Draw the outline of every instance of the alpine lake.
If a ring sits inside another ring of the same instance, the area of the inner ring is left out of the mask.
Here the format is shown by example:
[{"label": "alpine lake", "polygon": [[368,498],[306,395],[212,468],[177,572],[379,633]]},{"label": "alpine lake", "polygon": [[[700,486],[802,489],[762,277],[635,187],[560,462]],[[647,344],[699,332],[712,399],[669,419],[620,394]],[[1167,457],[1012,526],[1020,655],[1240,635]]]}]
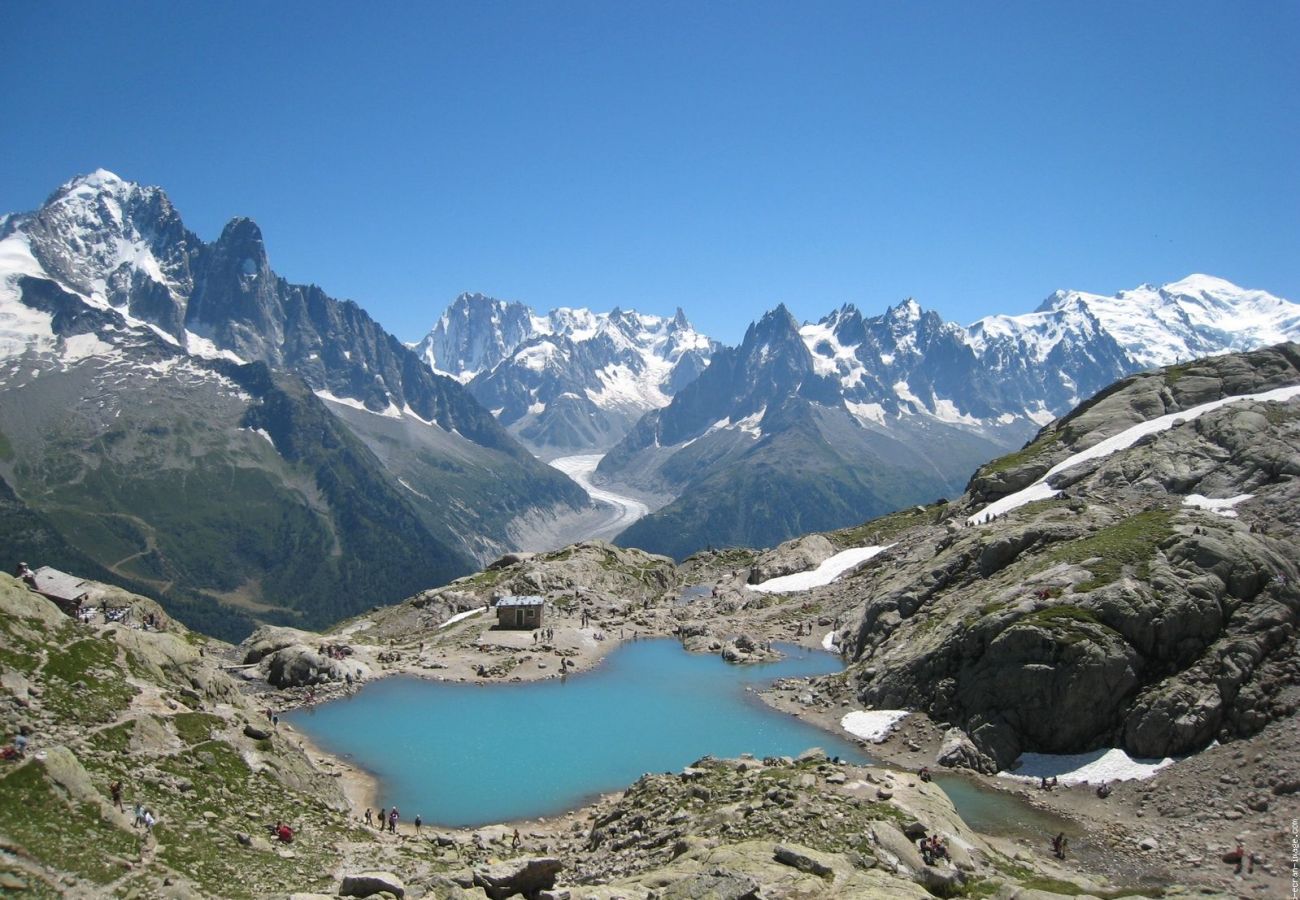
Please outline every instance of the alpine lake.
[{"label": "alpine lake", "polygon": [[[320,747],[375,775],[380,785],[380,805],[398,805],[406,821],[419,814],[427,824],[464,827],[552,816],[581,806],[602,793],[621,790],[648,772],[677,772],[701,757],[794,756],[813,746],[856,765],[873,762],[857,744],[769,707],[755,693],[775,680],[834,673],[842,668],[837,655],[788,644],[776,645],[785,658],[771,663],[735,666],[714,655],[687,652],[672,638],[632,641],[614,650],[591,672],[541,681],[483,685],[400,676],[376,680],[349,697],[288,712],[284,717]],[[939,777],[961,813],[985,829],[1010,832],[1040,831],[1056,823],[1038,820],[1039,810],[959,776]]]}]

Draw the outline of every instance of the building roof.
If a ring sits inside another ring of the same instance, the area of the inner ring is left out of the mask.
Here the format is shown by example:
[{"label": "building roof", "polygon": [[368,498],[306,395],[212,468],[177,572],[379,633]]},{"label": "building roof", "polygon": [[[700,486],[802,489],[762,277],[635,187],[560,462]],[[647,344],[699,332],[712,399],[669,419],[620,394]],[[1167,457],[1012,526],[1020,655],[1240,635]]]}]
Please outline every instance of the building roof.
[{"label": "building roof", "polygon": [[544,605],[544,598],[536,595],[508,595],[499,599],[497,603],[497,608],[525,607],[538,606]]},{"label": "building roof", "polygon": [[33,572],[35,591],[48,597],[71,601],[82,597],[90,591],[93,585],[78,577],[45,565]]}]

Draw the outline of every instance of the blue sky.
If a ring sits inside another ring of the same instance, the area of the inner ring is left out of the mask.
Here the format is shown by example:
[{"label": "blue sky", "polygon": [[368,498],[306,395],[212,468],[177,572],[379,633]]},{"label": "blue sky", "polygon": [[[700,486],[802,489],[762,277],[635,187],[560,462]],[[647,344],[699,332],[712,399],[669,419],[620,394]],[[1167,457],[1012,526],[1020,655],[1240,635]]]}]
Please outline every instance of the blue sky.
[{"label": "blue sky", "polygon": [[963,324],[990,312],[1026,312],[1058,286],[1105,292],[1203,271],[1300,301],[1300,3],[737,2],[189,3],[54,3],[9,2],[0,14],[0,68],[6,85],[0,211],[30,210],[67,177],[102,166],[132,180],[164,186],[191,228],[210,241],[230,217],[247,214],[261,225],[276,270],[356,301],[404,340],[418,339],[457,292],[473,289],[545,308],[570,304],[669,313],[679,304],[704,332],[734,343],[748,322],[780,302],[811,320],[848,301],[873,314],[908,296]]}]

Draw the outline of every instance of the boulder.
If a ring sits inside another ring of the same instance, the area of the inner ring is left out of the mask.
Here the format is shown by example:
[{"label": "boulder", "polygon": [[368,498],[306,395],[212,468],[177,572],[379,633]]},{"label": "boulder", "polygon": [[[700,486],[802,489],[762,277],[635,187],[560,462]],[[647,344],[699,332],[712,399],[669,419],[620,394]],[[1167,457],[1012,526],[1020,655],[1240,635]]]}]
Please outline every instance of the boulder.
[{"label": "boulder", "polygon": [[472,885],[483,888],[488,897],[499,900],[518,894],[528,897],[540,891],[554,888],[558,874],[564,866],[559,859],[551,857],[534,857],[510,860],[476,869],[473,874]]},{"label": "boulder", "polygon": [[967,735],[959,729],[951,728],[945,734],[936,756],[936,762],[941,766],[953,768],[966,768],[986,774],[994,774],[997,770],[996,763],[979,751]]},{"label": "boulder", "polygon": [[778,862],[792,867],[800,871],[820,877],[833,876],[833,868],[821,859],[818,853],[809,849],[782,845],[777,845],[774,849],[774,857]]},{"label": "boulder", "polygon": [[256,630],[240,645],[243,650],[243,663],[248,664],[255,664],[276,651],[297,644],[303,644],[314,636],[308,632],[286,627],[264,626]]},{"label": "boulder", "polygon": [[748,580],[749,584],[758,584],[776,577],[807,571],[816,567],[835,553],[837,549],[823,534],[812,534],[784,543],[759,557],[751,569]]},{"label": "boulder", "polygon": [[401,879],[391,872],[379,871],[372,871],[355,874],[344,875],[339,892],[339,896],[352,897],[366,897],[383,891],[402,899],[407,891]]},{"label": "boulder", "polygon": [[275,651],[266,660],[266,676],[269,683],[278,688],[305,686],[345,680],[347,669],[340,661],[324,656],[313,648],[302,644],[295,644]]}]

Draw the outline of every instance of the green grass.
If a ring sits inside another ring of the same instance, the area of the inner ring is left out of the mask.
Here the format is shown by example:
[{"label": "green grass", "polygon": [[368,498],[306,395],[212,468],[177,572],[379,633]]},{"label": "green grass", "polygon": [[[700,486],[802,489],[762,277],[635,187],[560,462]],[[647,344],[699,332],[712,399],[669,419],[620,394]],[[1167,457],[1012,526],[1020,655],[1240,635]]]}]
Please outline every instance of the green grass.
[{"label": "green grass", "polygon": [[179,713],[172,717],[172,724],[178,736],[187,744],[192,746],[212,739],[213,729],[220,729],[225,723],[221,717],[206,713],[196,712]]},{"label": "green grass", "polygon": [[42,764],[33,760],[11,771],[0,780],[0,831],[37,859],[56,862],[58,867],[100,884],[110,883],[125,872],[108,858],[113,855],[134,860],[137,855],[137,840],[135,836],[101,819],[100,809],[94,804],[70,801],[51,783]]},{"label": "green grass", "polygon": [[1058,431],[1053,431],[1029,444],[1020,450],[998,458],[988,463],[979,469],[977,475],[989,475],[1017,469],[1037,460],[1039,456],[1055,448],[1059,442],[1060,436]]},{"label": "green grass", "polygon": [[1129,568],[1140,581],[1149,577],[1149,564],[1161,544],[1173,535],[1172,522],[1173,514],[1164,508],[1146,511],[1076,540],[1056,546],[1043,557],[1049,565],[1061,562],[1080,564],[1086,560],[1092,578],[1075,586],[1075,591],[1086,592],[1102,587],[1119,579]]},{"label": "green grass", "polygon": [[839,548],[844,549],[855,547],[879,545],[889,542],[908,530],[923,525],[933,524],[943,508],[944,504],[935,504],[924,507],[913,507],[883,516],[858,526],[829,533],[827,537]]},{"label": "green grass", "polygon": [[93,724],[110,720],[128,707],[138,690],[125,681],[125,674],[117,663],[117,646],[101,638],[88,638],[68,644],[50,643],[46,662],[41,670],[45,689],[44,700],[46,707],[60,716],[84,724]]}]

